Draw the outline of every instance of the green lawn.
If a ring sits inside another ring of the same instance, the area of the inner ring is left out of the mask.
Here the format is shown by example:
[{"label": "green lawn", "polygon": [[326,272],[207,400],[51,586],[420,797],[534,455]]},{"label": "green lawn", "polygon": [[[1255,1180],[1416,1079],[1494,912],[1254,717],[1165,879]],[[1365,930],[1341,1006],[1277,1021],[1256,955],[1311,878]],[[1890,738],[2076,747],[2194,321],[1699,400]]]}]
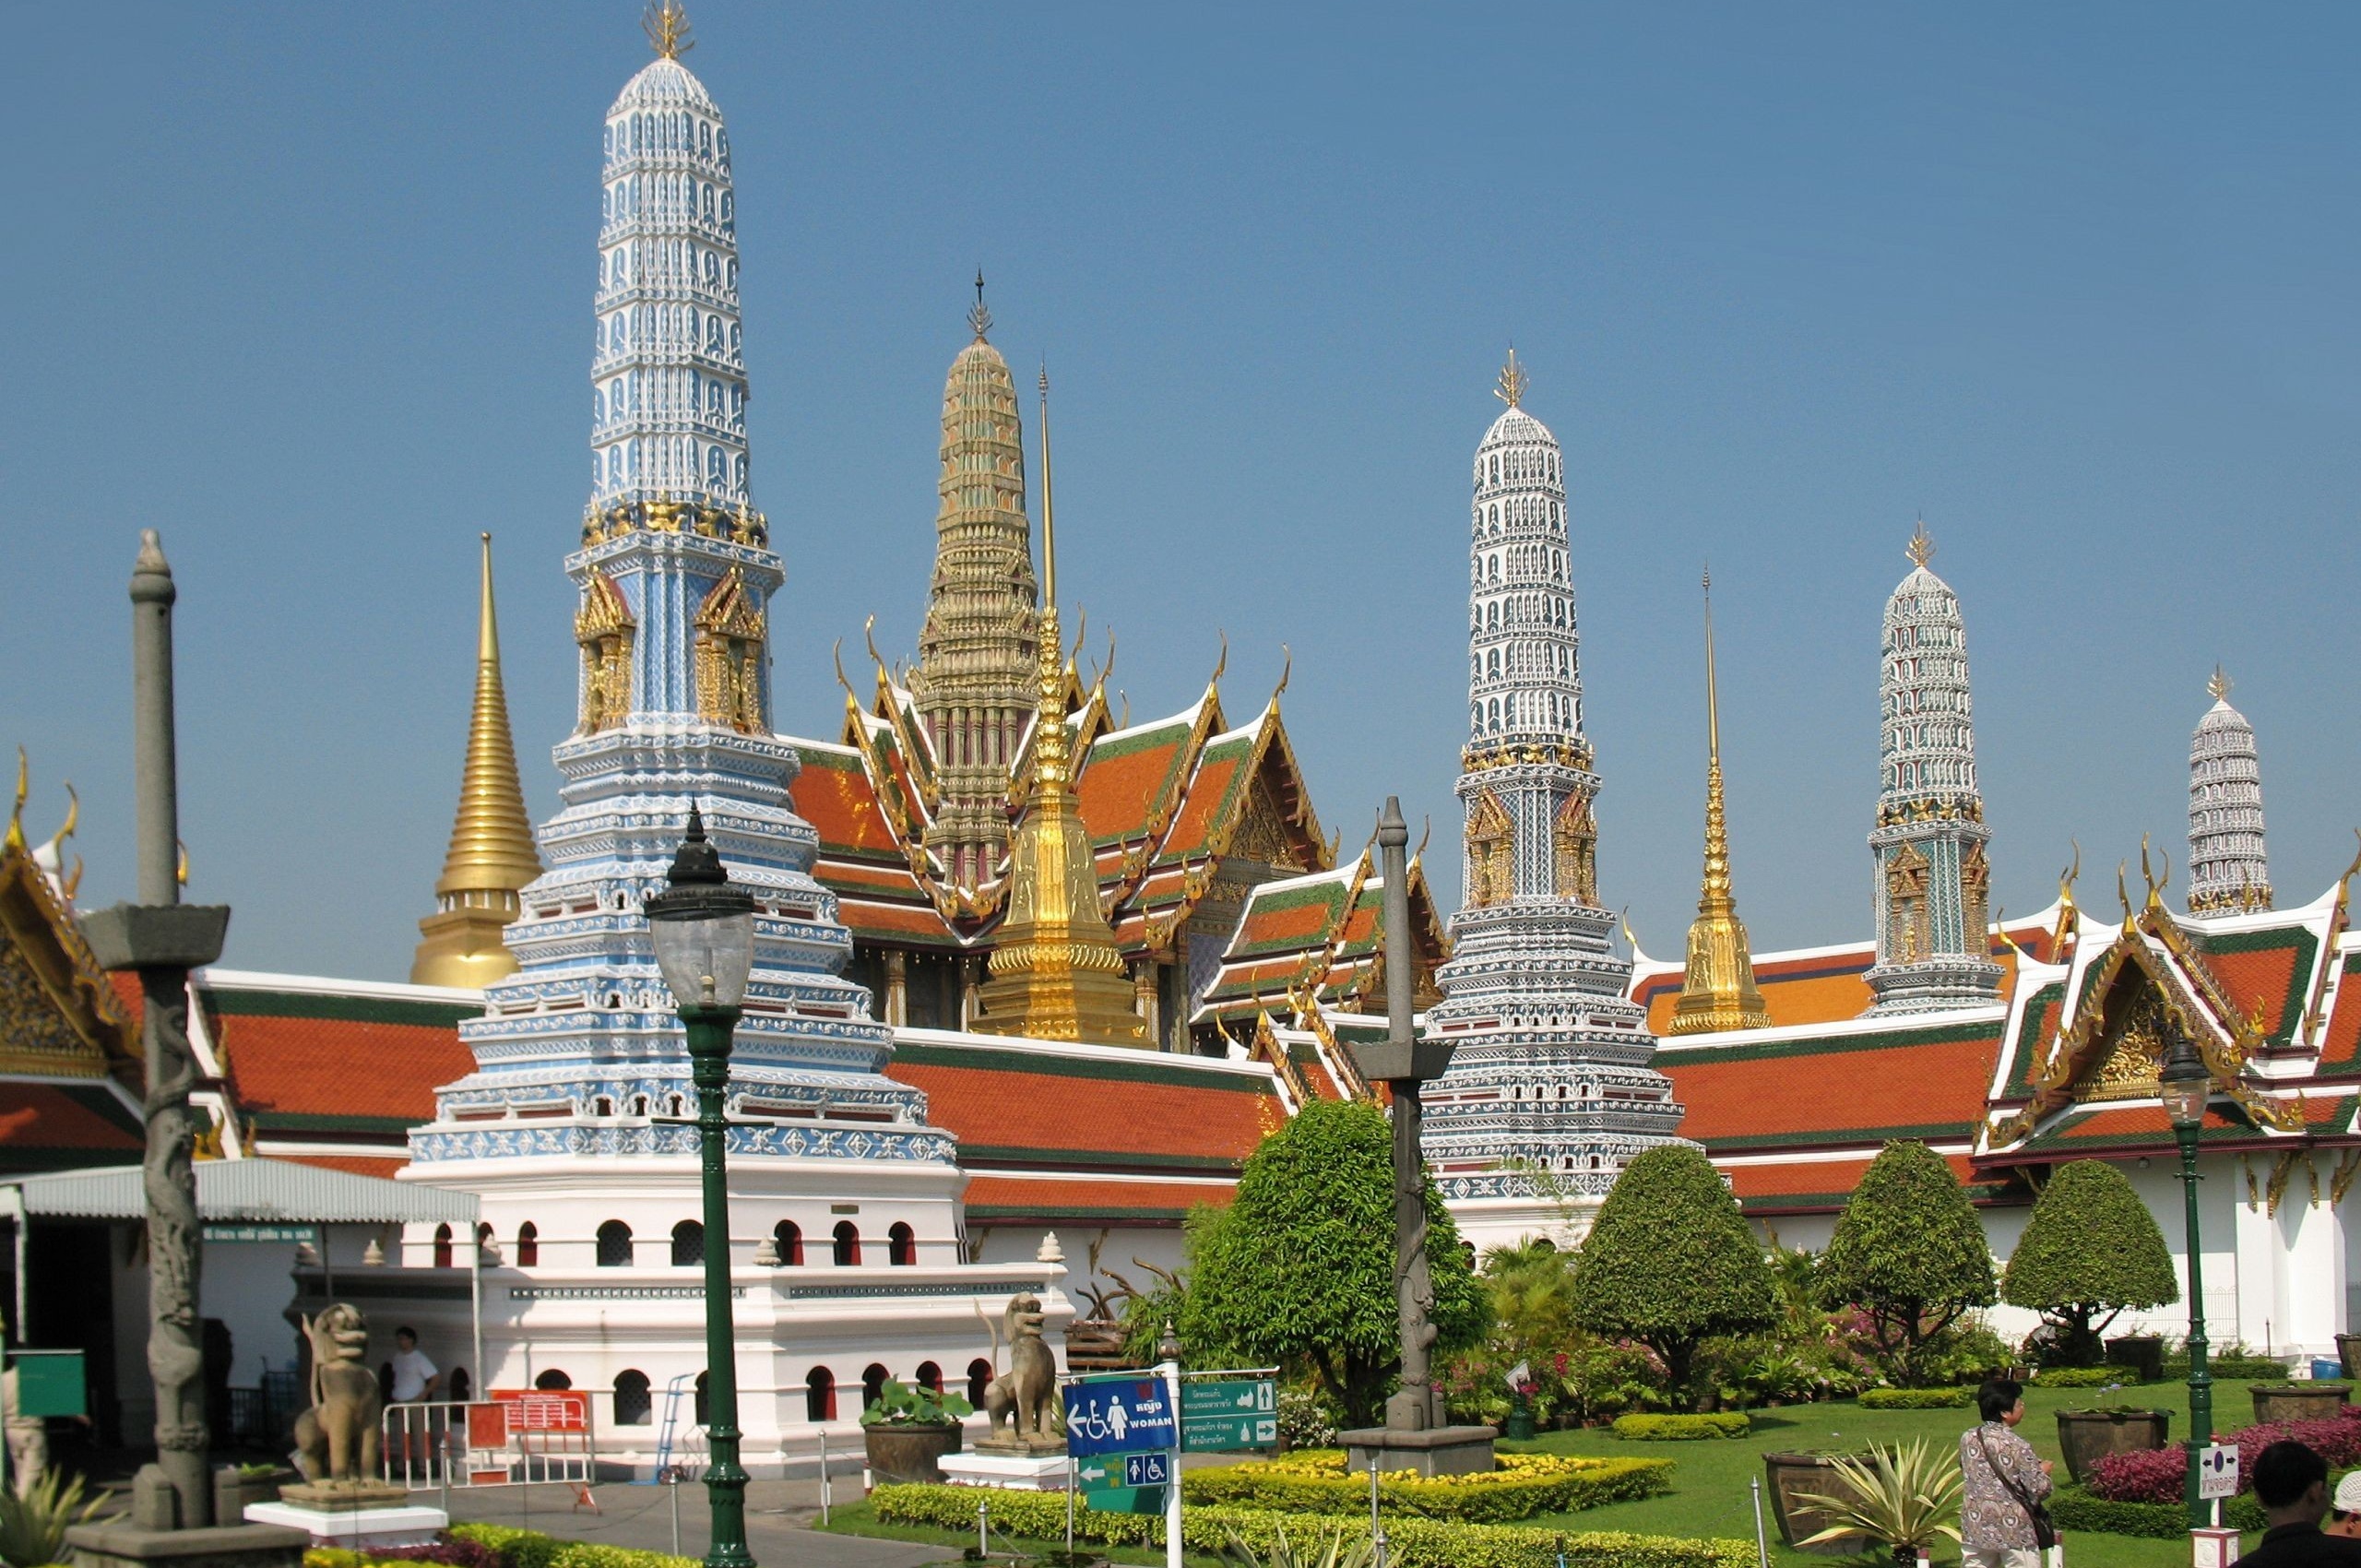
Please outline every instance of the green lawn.
[{"label": "green lawn", "polygon": [[[1655,1535],[1752,1538],[1754,1528],[1750,1482],[1762,1477],[1762,1454],[1793,1449],[1857,1450],[1869,1444],[1926,1438],[1950,1446],[1974,1418],[1972,1410],[1876,1411],[1845,1401],[1756,1411],[1752,1434],[1745,1439],[1672,1443],[1628,1443],[1601,1429],[1546,1433],[1531,1444],[1502,1444],[1503,1448],[1574,1455],[1660,1456],[1677,1461],[1668,1495],[1522,1521],[1527,1526],[1572,1531],[1625,1530]],[[2171,1410],[2175,1442],[2186,1435],[2186,1389],[2178,1384],[2163,1384],[2118,1391],[2028,1388],[2023,1435],[2065,1475],[2057,1444],[2055,1411],[2106,1404],[2136,1404]],[[2149,1539],[2098,1534],[2075,1534],[2067,1544],[2076,1568],[2183,1568],[2189,1551],[2185,1540]],[[866,1503],[836,1509],[832,1527],[845,1533],[972,1546],[973,1535],[881,1524]],[[2225,1382],[2215,1385],[2215,1426],[2225,1431],[2251,1423],[2248,1384]],[[1765,1524],[1773,1562],[1789,1568],[1843,1561],[1792,1551],[1779,1542],[1775,1519],[1766,1512]],[[1160,1550],[1104,1549],[1118,1562],[1161,1563]],[[1215,1559],[1191,1554],[1190,1562],[1216,1568]],[[1937,1557],[1957,1562],[1956,1548]]]},{"label": "green lawn", "polygon": [[[1672,1443],[1627,1443],[1600,1429],[1548,1433],[1530,1445],[1503,1445],[1572,1455],[1659,1455],[1678,1460],[1671,1494],[1538,1518],[1528,1523],[1569,1529],[1622,1529],[1661,1535],[1751,1538],[1754,1521],[1749,1482],[1763,1476],[1762,1454],[1795,1449],[1857,1450],[1866,1445],[1924,1438],[1952,1445],[1974,1418],[1972,1410],[1868,1411],[1848,1401],[1788,1407],[1754,1412],[1753,1434],[1747,1439]],[[2019,1431],[2066,1477],[2057,1443],[2056,1411],[2107,1404],[2136,1404],[2172,1411],[2174,1442],[2187,1435],[2187,1390],[2181,1384],[2161,1384],[2117,1391],[2027,1388],[2027,1416]],[[2179,1568],[2189,1561],[2187,1541],[2077,1533],[2069,1543],[2069,1557],[2080,1568]],[[2251,1423],[2248,1384],[2225,1382],[2214,1385],[2215,1427],[2229,1431]],[[1797,1565],[1832,1561],[1783,1548],[1766,1499],[1765,1526],[1774,1562]]]}]

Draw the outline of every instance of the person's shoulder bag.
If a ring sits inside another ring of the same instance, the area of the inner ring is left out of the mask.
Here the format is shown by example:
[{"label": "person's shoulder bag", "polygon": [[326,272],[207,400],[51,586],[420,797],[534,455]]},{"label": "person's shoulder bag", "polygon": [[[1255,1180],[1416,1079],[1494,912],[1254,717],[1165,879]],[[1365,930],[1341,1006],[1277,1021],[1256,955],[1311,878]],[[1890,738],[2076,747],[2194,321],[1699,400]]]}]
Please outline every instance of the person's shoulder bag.
[{"label": "person's shoulder bag", "polygon": [[1979,1427],[1977,1433],[1978,1442],[1996,1478],[2027,1514],[2035,1535],[2037,1548],[2047,1552],[2058,1546],[2058,1538],[2055,1525],[2045,1504],[2031,1496],[1998,1460],[1989,1445],[1988,1434]]}]

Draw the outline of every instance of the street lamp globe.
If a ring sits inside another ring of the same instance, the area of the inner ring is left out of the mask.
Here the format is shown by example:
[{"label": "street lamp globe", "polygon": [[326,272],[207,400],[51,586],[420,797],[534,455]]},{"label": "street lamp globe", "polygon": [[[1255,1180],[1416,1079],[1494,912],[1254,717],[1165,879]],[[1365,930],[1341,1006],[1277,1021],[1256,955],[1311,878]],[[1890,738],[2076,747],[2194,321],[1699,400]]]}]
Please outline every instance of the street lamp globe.
[{"label": "street lamp globe", "polygon": [[659,968],[679,1006],[736,1010],[741,1008],[753,964],[754,899],[750,890],[731,883],[705,831],[699,808],[693,802],[685,836],[669,872],[666,890],[647,899],[644,908]]},{"label": "street lamp globe", "polygon": [[2183,1030],[2172,1028],[2167,1051],[2160,1069],[2161,1098],[2173,1125],[2178,1131],[2192,1131],[2201,1126],[2213,1087],[2211,1075]]}]

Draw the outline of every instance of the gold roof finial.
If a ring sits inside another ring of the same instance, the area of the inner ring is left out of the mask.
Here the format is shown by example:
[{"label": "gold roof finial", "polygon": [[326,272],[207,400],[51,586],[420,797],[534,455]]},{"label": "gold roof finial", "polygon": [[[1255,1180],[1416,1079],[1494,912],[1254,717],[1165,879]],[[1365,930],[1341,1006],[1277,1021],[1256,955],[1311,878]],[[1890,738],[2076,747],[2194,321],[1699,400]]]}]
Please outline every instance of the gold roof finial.
[{"label": "gold roof finial", "polygon": [[1906,552],[1916,567],[1927,568],[1935,552],[1934,541],[1925,527],[1922,516],[1917,521],[1914,533],[1906,547]]},{"label": "gold roof finial", "polygon": [[2218,701],[2225,701],[2233,684],[2223,667],[2218,662],[2207,684],[2208,693]]},{"label": "gold roof finial", "polygon": [[1513,409],[1517,408],[1528,385],[1528,378],[1518,363],[1513,345],[1509,349],[1506,362],[1500,374],[1494,394]]},{"label": "gold roof finial", "polygon": [[993,321],[985,303],[983,272],[979,267],[975,279],[976,302],[967,315],[967,322],[979,341],[986,340]]},{"label": "gold roof finial", "polygon": [[22,826],[21,814],[30,794],[29,757],[25,748],[21,744],[18,748],[18,768],[13,805],[5,837],[5,847],[21,849],[27,847]]},{"label": "gold roof finial", "polygon": [[518,777],[501,672],[490,533],[480,535],[481,566],[476,683],[459,799],[443,874],[436,884],[437,911],[420,922],[423,939],[414,954],[412,982],[478,988],[516,968],[500,939],[501,931],[519,911],[518,892],[542,872]]},{"label": "gold roof finial", "polygon": [[1771,1020],[1752,971],[1749,939],[1736,909],[1730,872],[1723,776],[1718,755],[1718,698],[1708,568],[1703,573],[1708,716],[1708,766],[1704,858],[1698,915],[1690,931],[1684,983],[1668,1030],[1675,1035],[1767,1027]]},{"label": "gold roof finial", "polygon": [[643,28],[655,53],[661,58],[676,59],[695,46],[685,10],[678,0],[652,0],[644,12]]}]

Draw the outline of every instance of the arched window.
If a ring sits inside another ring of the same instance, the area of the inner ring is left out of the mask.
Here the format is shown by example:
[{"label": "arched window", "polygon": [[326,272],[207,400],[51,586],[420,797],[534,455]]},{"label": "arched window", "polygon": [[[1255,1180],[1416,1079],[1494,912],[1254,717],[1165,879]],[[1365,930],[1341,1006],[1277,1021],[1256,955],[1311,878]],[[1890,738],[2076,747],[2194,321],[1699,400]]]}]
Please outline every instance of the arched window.
[{"label": "arched window", "polygon": [[850,1220],[838,1222],[834,1230],[834,1264],[837,1266],[859,1266],[861,1262],[861,1248],[859,1229]]},{"label": "arched window", "polygon": [[600,1224],[596,1234],[596,1263],[600,1267],[626,1267],[632,1265],[634,1254],[633,1234],[629,1226],[618,1218]]},{"label": "arched window", "polygon": [[932,1361],[926,1361],[919,1364],[914,1374],[917,1384],[939,1396],[943,1394],[943,1376],[939,1365]]},{"label": "arched window", "polygon": [[807,1376],[807,1420],[817,1422],[836,1420],[836,1388],[832,1372],[825,1366],[814,1366]]},{"label": "arched window", "polygon": [[871,1363],[862,1373],[863,1407],[864,1411],[878,1404],[882,1399],[884,1386],[890,1377],[889,1372],[882,1363]]},{"label": "arched window", "polygon": [[446,1223],[438,1225],[433,1234],[433,1265],[438,1268],[448,1268],[454,1266],[453,1232],[451,1227]]},{"label": "arched window", "polygon": [[979,1409],[985,1407],[987,1390],[992,1378],[992,1368],[989,1361],[980,1358],[971,1361],[967,1367],[967,1392],[969,1401]]},{"label": "arched window", "polygon": [[710,1425],[708,1403],[708,1373],[700,1371],[695,1379],[693,1388],[693,1423],[700,1427],[706,1427]]},{"label": "arched window", "polygon": [[626,1370],[614,1377],[612,1398],[612,1420],[618,1426],[652,1424],[652,1401],[649,1377],[638,1370]]},{"label": "arched window", "polygon": [[703,1225],[695,1220],[682,1220],[673,1227],[670,1235],[670,1262],[673,1266],[699,1266],[705,1262],[705,1237]]},{"label": "arched window", "polygon": [[774,1228],[773,1238],[778,1264],[783,1266],[801,1265],[804,1261],[802,1238],[800,1228],[794,1221],[782,1219]]},{"label": "arched window", "polygon": [[538,1266],[538,1229],[534,1222],[527,1221],[520,1226],[516,1237],[515,1263],[519,1267]]},{"label": "arched window", "polygon": [[536,1375],[533,1387],[540,1391],[561,1391],[569,1390],[574,1386],[568,1373],[560,1369],[551,1368]]},{"label": "arched window", "polygon": [[906,1223],[897,1222],[889,1229],[889,1264],[897,1266],[915,1265],[918,1260],[915,1234],[911,1227]]}]

